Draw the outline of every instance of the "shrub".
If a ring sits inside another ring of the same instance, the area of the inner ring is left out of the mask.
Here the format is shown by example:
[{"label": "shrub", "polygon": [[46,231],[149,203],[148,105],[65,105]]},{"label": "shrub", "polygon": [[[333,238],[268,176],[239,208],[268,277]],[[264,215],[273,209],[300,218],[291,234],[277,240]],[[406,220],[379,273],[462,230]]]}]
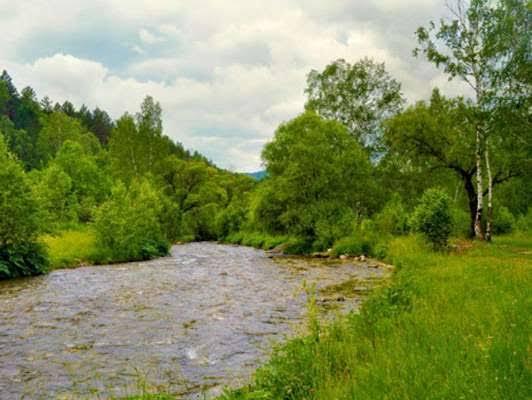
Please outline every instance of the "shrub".
[{"label": "shrub", "polygon": [[47,268],[47,257],[44,248],[35,241],[41,229],[38,218],[39,212],[38,204],[34,197],[26,176],[21,165],[8,152],[2,136],[0,133],[0,279],[40,274]]},{"label": "shrub", "polygon": [[349,207],[342,207],[338,204],[332,202],[328,204],[320,204],[320,207],[316,210],[316,214],[320,216],[314,224],[315,238],[312,246],[314,251],[322,251],[332,246],[335,241],[350,234],[353,231],[355,219],[355,214]]},{"label": "shrub", "polygon": [[128,190],[123,184],[117,185],[113,190],[111,198],[101,206],[97,214],[95,226],[97,241],[102,253],[100,257],[108,257],[113,261],[139,260],[152,258],[158,256],[165,255],[168,251],[169,243],[164,234],[161,222],[162,217],[162,205],[159,193],[152,187],[148,181],[133,183]]},{"label": "shrub", "polygon": [[511,212],[510,212],[508,208],[503,206],[504,207],[496,208],[493,217],[493,225],[492,229],[494,234],[502,234],[509,233],[512,231],[515,224],[515,219]]},{"label": "shrub", "polygon": [[215,220],[217,235],[220,238],[225,238],[229,235],[240,230],[244,222],[245,222],[247,210],[243,205],[235,201],[233,201],[223,210],[216,215],[216,222]]},{"label": "shrub", "polygon": [[353,256],[357,256],[362,254],[366,254],[369,247],[367,242],[363,242],[359,236],[354,237],[347,237],[339,240],[334,244],[332,254],[335,256],[346,255]]},{"label": "shrub", "polygon": [[16,244],[4,245],[0,246],[0,279],[14,278],[27,276],[38,275],[46,272],[49,264],[46,249],[42,244],[35,242],[24,242]]},{"label": "shrub", "polygon": [[408,215],[399,197],[395,194],[391,199],[378,214],[374,216],[375,225],[378,231],[383,233],[395,235],[401,235],[408,232]]},{"label": "shrub", "polygon": [[532,208],[529,208],[526,214],[521,216],[517,221],[516,223],[516,227],[519,231],[524,232],[532,232]]},{"label": "shrub", "polygon": [[414,211],[411,220],[411,225],[413,229],[422,233],[435,249],[441,249],[446,247],[448,239],[453,227],[451,214],[448,197],[446,193],[438,189],[428,189],[423,195],[419,204]]},{"label": "shrub", "polygon": [[285,244],[284,253],[287,254],[300,255],[309,254],[312,249],[312,243],[307,239],[295,237],[291,237]]},{"label": "shrub", "polygon": [[452,224],[453,228],[452,231],[452,235],[458,237],[465,237],[469,236],[470,232],[470,216],[466,211],[459,207],[453,206],[451,209]]}]

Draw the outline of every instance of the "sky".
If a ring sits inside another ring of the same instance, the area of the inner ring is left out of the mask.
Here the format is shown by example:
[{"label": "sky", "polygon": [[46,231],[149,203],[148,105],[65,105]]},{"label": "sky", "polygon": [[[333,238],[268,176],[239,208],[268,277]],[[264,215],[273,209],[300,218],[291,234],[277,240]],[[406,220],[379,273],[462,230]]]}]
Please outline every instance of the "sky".
[{"label": "sky", "polygon": [[94,0],[88,1],[56,0],[0,0],[0,24],[3,36],[0,51],[0,69],[6,69],[19,89],[30,85],[40,98],[47,96],[54,102],[70,101],[77,107],[85,104],[91,108],[98,106],[117,119],[126,111],[136,113],[144,96],[150,95],[160,102],[163,109],[164,133],[191,149],[200,151],[220,167],[236,171],[248,172],[262,169],[260,155],[263,145],[272,139],[277,125],[302,113],[305,101],[306,75],[313,69],[321,70],[331,62],[341,57],[352,64],[365,56],[384,63],[388,72],[402,84],[403,93],[410,103],[428,98],[433,87],[439,87],[448,95],[465,94],[467,89],[459,82],[451,82],[431,64],[411,55],[416,43],[414,33],[417,27],[446,15],[445,0]]}]

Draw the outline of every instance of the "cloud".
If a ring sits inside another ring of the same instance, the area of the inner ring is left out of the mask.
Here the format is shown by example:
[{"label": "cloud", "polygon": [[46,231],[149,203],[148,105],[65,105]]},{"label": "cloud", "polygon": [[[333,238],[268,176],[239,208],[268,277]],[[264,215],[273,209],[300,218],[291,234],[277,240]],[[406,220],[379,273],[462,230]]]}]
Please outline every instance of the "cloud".
[{"label": "cloud", "polygon": [[433,85],[441,86],[451,94],[469,93],[458,82],[448,83],[443,75],[427,63],[410,55],[415,44],[413,33],[416,27],[442,15],[442,2],[434,0],[373,0],[365,2],[338,0],[327,2],[320,0],[272,0],[268,2],[205,0],[199,8],[196,2],[165,0],[154,1],[132,0],[125,3],[118,0],[98,0],[87,2],[22,0],[9,5],[0,0],[0,18],[5,38],[0,49],[0,63],[7,68],[19,88],[30,84],[41,97],[47,95],[55,101],[69,100],[78,106],[103,107],[116,118],[126,111],[135,112],[145,95],[150,94],[162,103],[165,133],[187,146],[199,150],[222,167],[248,171],[260,168],[260,151],[280,123],[294,117],[303,109],[306,74],[312,69],[320,69],[333,60],[343,58],[352,62],[367,56],[386,63],[387,70],[403,84],[403,90],[411,101],[428,97]]},{"label": "cloud", "polygon": [[146,29],[141,29],[139,32],[139,37],[141,42],[149,45],[163,42],[166,40],[163,36],[159,36],[153,33]]}]

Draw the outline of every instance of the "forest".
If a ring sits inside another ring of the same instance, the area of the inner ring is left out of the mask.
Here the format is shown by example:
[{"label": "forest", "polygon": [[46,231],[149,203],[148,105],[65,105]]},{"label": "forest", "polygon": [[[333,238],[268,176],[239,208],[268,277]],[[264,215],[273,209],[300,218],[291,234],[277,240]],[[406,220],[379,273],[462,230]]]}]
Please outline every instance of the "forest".
[{"label": "forest", "polygon": [[384,256],[390,236],[422,231],[436,247],[446,247],[448,237],[473,237],[490,242],[492,235],[530,229],[532,191],[529,36],[526,23],[527,9],[520,3],[503,3],[499,9],[488,9],[479,1],[457,19],[416,31],[419,45],[414,54],[427,59],[448,73],[449,78],[463,80],[475,90],[473,98],[447,98],[435,88],[430,99],[407,105],[398,82],[386,72],[385,65],[366,58],[352,64],[342,59],[333,61],[322,71],[310,71],[307,80],[305,112],[278,127],[273,140],[262,151],[267,177],[258,182],[245,175],[221,170],[196,152],[192,153],[163,133],[161,104],[148,95],[135,114],[127,113],[114,122],[104,109],[75,108],[69,101],[54,104],[46,97],[39,101],[31,86],[18,91],[6,70],[0,78],[1,184],[0,277],[6,278],[38,274],[52,268],[94,263],[147,259],[165,254],[172,242],[216,240],[268,248],[282,245],[285,252],[308,254],[332,249],[338,253]]},{"label": "forest", "polygon": [[[428,60],[451,79],[467,83],[472,96],[448,97],[435,87],[429,99],[407,102],[400,85],[383,64],[370,58],[331,61],[323,70],[309,70],[305,91],[306,103],[300,115],[281,124],[261,153],[265,172],[258,178],[222,169],[197,152],[186,149],[164,132],[161,104],[148,94],[137,111],[113,120],[105,110],[40,98],[30,86],[19,90],[6,70],[0,77],[0,280],[38,275],[60,268],[150,259],[166,255],[173,244],[195,241],[217,241],[300,255],[363,256],[389,261],[398,268],[392,284],[371,298],[360,315],[344,317],[329,327],[314,327],[306,338],[297,339],[276,350],[271,361],[259,370],[251,386],[224,394],[226,399],[381,398],[385,387],[391,398],[459,398],[525,398],[530,388],[530,356],[527,352],[530,276],[530,237],[532,230],[532,156],[530,3],[516,0],[486,1],[472,0],[468,8],[457,8],[451,19],[428,23],[416,31],[417,46],[412,56]],[[489,283],[504,282],[476,299],[469,296]],[[479,325],[472,327],[458,318],[462,306]],[[440,392],[427,392],[431,377],[439,380]],[[396,372],[386,376],[381,373],[392,365]],[[521,249],[520,256],[508,251],[511,246]],[[458,303],[449,304],[444,292]],[[505,278],[512,267],[518,272]]]}]

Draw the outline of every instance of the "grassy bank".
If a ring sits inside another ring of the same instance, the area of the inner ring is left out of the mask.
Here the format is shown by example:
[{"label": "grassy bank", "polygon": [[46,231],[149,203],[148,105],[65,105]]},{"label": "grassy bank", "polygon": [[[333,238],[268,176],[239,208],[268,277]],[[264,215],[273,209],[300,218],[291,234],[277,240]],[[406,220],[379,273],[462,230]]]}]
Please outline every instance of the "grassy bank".
[{"label": "grassy bank", "polygon": [[99,258],[96,246],[96,238],[93,229],[89,226],[85,226],[77,229],[65,230],[52,235],[46,235],[41,237],[41,241],[47,246],[50,260],[50,269],[67,268],[71,268],[79,266],[83,264],[93,264],[98,262]]},{"label": "grassy bank", "polygon": [[151,247],[143,246],[138,256],[127,256],[122,253],[117,254],[109,249],[102,248],[97,242],[95,229],[90,225],[81,225],[75,228],[59,231],[53,234],[44,235],[40,238],[40,242],[46,246],[50,262],[50,270],[62,268],[74,268],[83,265],[92,265],[116,263],[146,260],[165,255],[166,249],[160,250]]},{"label": "grassy bank", "polygon": [[306,337],[292,340],[275,351],[270,361],[258,370],[251,386],[225,394],[224,400],[249,399],[475,399],[530,399],[532,377],[530,369],[530,316],[532,312],[530,289],[532,285],[532,239],[522,236],[498,237],[492,245],[462,242],[453,254],[440,254],[429,251],[418,239],[411,237],[394,239],[388,248],[389,260],[398,267],[391,286],[374,294],[365,305],[361,314],[346,316],[329,327],[317,327]]}]

